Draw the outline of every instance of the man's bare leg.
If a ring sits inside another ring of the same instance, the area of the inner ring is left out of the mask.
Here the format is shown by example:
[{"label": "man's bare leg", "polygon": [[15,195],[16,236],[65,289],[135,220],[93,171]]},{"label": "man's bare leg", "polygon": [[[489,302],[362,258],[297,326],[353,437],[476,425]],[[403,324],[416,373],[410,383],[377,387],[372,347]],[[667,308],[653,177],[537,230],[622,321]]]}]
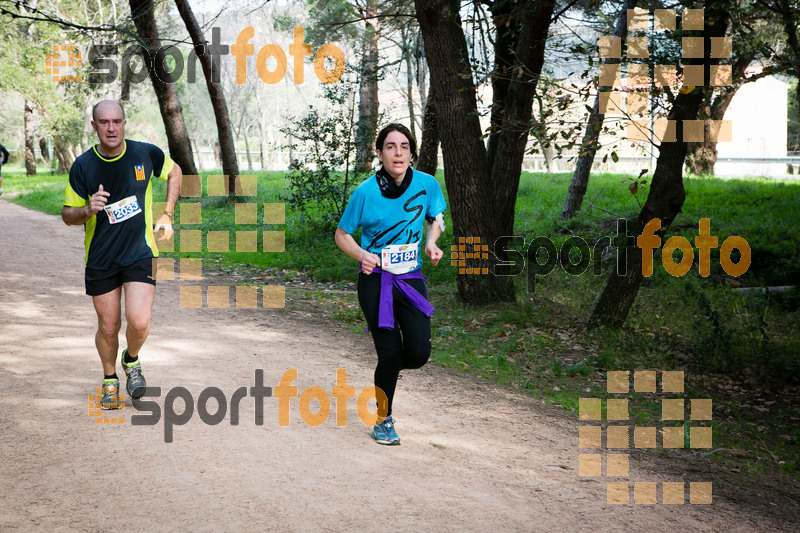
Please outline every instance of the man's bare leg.
[{"label": "man's bare leg", "polygon": [[118,334],[121,327],[121,296],[122,288],[118,287],[112,291],[101,295],[92,297],[98,320],[98,328],[95,339],[96,346],[100,357],[105,375],[109,376],[115,374],[116,360],[119,346],[118,339]]},{"label": "man's bare leg", "polygon": [[123,284],[125,298],[126,334],[128,355],[132,358],[136,358],[149,333],[151,316],[155,293],[155,286],[149,283],[137,282],[128,282]]}]

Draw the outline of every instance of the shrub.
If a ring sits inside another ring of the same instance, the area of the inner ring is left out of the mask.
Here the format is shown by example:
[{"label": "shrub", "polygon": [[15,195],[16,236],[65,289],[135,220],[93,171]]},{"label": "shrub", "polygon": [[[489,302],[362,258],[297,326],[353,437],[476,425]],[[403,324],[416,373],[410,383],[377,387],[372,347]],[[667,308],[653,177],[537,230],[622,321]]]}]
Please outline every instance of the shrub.
[{"label": "shrub", "polygon": [[290,193],[282,198],[293,208],[301,212],[306,222],[320,230],[334,230],[341,217],[352,190],[367,174],[353,170],[356,130],[355,91],[345,83],[340,86],[325,88],[324,98],[330,102],[329,111],[325,115],[316,107],[310,106],[308,113],[295,122],[295,126],[283,129],[295,142],[293,150],[301,149],[305,154],[303,158],[292,160],[288,176]]}]

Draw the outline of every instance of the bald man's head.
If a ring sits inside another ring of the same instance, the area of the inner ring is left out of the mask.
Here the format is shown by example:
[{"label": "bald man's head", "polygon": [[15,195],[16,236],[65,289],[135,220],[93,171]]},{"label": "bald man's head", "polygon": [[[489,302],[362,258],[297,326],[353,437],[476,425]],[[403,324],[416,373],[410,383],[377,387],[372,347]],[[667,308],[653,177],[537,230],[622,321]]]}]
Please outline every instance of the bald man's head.
[{"label": "bald man's head", "polygon": [[105,100],[99,102],[93,106],[92,113],[92,117],[94,121],[97,121],[97,116],[98,112],[107,109],[119,109],[122,113],[122,119],[125,120],[125,115],[124,108],[118,102],[111,100]]},{"label": "bald man's head", "polygon": [[121,105],[116,102],[109,100],[104,100],[95,105],[93,109],[93,119],[91,123],[93,128],[97,135],[100,144],[98,148],[99,153],[104,157],[115,157],[124,151],[124,142],[125,124],[124,111]]}]

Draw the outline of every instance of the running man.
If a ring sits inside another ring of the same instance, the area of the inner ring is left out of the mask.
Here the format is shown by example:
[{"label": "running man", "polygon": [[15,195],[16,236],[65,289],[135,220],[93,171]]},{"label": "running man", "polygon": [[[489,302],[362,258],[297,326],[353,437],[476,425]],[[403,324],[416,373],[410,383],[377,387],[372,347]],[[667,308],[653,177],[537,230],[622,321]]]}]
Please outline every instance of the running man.
[{"label": "running man", "polygon": [[104,370],[102,405],[104,409],[115,409],[121,406],[116,363],[119,346],[118,336],[121,326],[121,300],[124,291],[127,347],[122,354],[122,366],[126,375],[126,389],[131,398],[138,399],[145,393],[146,383],[138,356],[149,332],[151,315],[155,294],[155,278],[153,270],[153,258],[158,256],[153,227],[151,178],[156,177],[167,181],[166,205],[156,224],[156,231],[164,230],[159,240],[171,238],[175,204],[178,200],[182,173],[180,168],[155,145],[124,139],[125,121],[124,109],[117,102],[106,100],[94,105],[91,123],[100,143],[79,156],[71,166],[61,219],[68,225],[85,225],[85,279],[86,293],[91,296],[98,320],[95,342]]},{"label": "running man", "polygon": [[[421,271],[422,260],[421,245],[435,267],[444,255],[436,243],[445,227],[442,214],[446,207],[442,192],[434,177],[412,169],[409,164],[417,157],[416,141],[410,131],[402,124],[392,123],[383,128],[376,138],[376,152],[382,166],[375,175],[364,181],[354,190],[336,230],[335,241],[341,250],[361,264],[358,279],[358,298],[376,348],[378,359],[373,382],[386,396],[386,402],[379,400],[378,411],[386,416],[373,427],[372,436],[379,444],[392,445],[400,444],[392,415],[393,400],[400,370],[421,368],[428,361],[431,350],[431,315],[434,309],[427,299],[427,291]],[[360,247],[351,235],[360,227],[362,231]],[[423,225],[427,219],[426,243],[422,244]]]},{"label": "running man", "polygon": [[4,146],[0,143],[0,195],[2,195],[2,180],[3,182],[2,173],[2,166],[7,163],[9,157],[9,153]]}]

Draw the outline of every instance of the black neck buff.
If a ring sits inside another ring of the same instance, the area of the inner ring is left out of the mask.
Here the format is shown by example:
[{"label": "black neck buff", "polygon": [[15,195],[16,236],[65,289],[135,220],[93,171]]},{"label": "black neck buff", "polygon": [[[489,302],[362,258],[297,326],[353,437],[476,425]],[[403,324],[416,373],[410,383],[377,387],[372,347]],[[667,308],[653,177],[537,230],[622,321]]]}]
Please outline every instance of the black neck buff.
[{"label": "black neck buff", "polygon": [[413,175],[411,167],[409,166],[406,171],[405,175],[400,185],[398,186],[393,178],[389,174],[382,166],[376,173],[376,177],[382,196],[392,199],[399,198],[407,189],[411,183]]}]

